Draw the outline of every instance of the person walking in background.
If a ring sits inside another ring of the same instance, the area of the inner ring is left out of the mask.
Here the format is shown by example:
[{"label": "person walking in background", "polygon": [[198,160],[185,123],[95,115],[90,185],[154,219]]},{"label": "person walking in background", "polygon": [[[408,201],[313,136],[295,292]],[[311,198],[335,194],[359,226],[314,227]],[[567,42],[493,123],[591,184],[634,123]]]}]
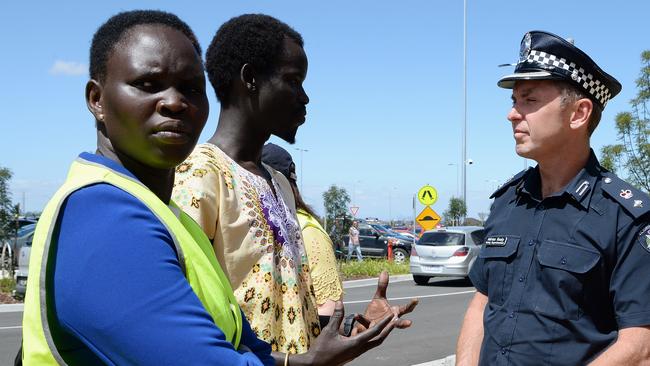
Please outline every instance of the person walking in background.
[{"label": "person walking in background", "polygon": [[362,261],[363,259],[361,252],[359,238],[358,222],[355,220],[350,227],[348,234],[349,234],[348,247],[347,260],[350,262],[353,251],[355,252],[358,261]]},{"label": "person walking in background", "polygon": [[336,261],[333,244],[326,232],[319,222],[316,214],[304,201],[296,183],[297,179],[294,162],[290,154],[280,146],[269,143],[264,146],[262,154],[262,161],[274,169],[282,173],[288,180],[295,198],[298,220],[300,224],[303,241],[306,250],[310,272],[314,289],[321,325],[327,324],[334,310],[335,302],[342,299],[343,292],[342,285]]},{"label": "person walking in background", "polygon": [[498,85],[512,90],[512,106],[507,116],[512,126],[516,154],[537,161],[538,165],[517,174],[493,194],[494,202],[485,226],[485,240],[469,276],[477,291],[467,310],[457,345],[457,365],[648,365],[650,361],[650,197],[603,168],[590,146],[590,138],[608,101],[620,92],[622,86],[616,79],[602,70],[590,57],[571,42],[549,32],[531,31],[523,36],[515,72],[500,79]]}]

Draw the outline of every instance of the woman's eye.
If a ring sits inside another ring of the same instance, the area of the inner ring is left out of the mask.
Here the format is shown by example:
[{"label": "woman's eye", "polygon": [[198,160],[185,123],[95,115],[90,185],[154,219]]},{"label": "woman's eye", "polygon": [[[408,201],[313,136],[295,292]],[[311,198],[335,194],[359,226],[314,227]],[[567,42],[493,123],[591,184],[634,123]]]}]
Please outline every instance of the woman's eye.
[{"label": "woman's eye", "polygon": [[133,83],[133,86],[141,90],[146,91],[154,91],[156,87],[156,85],[154,82],[145,80],[141,80]]}]

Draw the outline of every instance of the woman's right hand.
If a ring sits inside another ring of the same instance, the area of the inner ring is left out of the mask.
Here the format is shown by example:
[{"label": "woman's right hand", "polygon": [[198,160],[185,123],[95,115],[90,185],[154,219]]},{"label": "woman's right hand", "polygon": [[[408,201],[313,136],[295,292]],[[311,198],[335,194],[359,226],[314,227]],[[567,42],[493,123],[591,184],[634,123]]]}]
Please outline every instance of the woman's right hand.
[{"label": "woman's right hand", "polygon": [[307,353],[296,355],[290,355],[288,364],[292,366],[307,365],[341,365],[347,363],[369,350],[380,345],[386,338],[394,328],[398,320],[392,315],[388,315],[363,332],[353,336],[347,337],[343,336],[339,332],[344,316],[344,309],[342,301],[337,301],[335,305],[335,310],[327,326],[323,328],[321,334],[317,337]]}]

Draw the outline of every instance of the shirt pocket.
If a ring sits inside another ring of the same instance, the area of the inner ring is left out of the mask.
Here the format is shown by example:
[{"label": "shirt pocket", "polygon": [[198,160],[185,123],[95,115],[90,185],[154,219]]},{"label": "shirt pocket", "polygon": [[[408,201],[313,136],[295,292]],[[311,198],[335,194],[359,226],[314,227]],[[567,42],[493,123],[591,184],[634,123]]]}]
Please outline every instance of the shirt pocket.
[{"label": "shirt pocket", "polygon": [[590,272],[600,260],[601,256],[599,252],[594,249],[587,248],[567,243],[549,240],[544,240],[538,249],[537,256],[539,267],[537,283],[540,290],[535,291],[536,297],[534,304],[535,311],[554,318],[576,320],[583,315],[584,287]]},{"label": "shirt pocket", "polygon": [[[491,303],[499,306],[503,305],[509,294],[512,285],[512,281],[514,270],[514,261],[520,240],[520,236],[510,235],[489,235],[486,240],[479,253],[479,258],[484,259],[484,277],[487,281],[488,291],[488,298]],[[490,238],[497,238],[502,240],[493,240],[493,242],[498,242],[500,245],[490,245]]]}]

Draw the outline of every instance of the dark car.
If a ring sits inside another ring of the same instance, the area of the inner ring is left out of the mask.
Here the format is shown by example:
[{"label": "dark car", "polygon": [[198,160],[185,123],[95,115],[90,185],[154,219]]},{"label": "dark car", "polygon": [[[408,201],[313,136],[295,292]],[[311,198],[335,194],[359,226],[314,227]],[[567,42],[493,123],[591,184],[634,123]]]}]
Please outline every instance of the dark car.
[{"label": "dark car", "polygon": [[[404,262],[409,256],[411,249],[412,240],[381,225],[377,224],[360,223],[358,228],[359,230],[359,241],[361,252],[364,257],[386,257],[388,253],[388,242],[390,241],[393,246],[393,254],[395,262]],[[347,244],[349,241],[349,235],[345,234],[343,238],[345,244],[342,249],[345,254],[347,254]]]}]

